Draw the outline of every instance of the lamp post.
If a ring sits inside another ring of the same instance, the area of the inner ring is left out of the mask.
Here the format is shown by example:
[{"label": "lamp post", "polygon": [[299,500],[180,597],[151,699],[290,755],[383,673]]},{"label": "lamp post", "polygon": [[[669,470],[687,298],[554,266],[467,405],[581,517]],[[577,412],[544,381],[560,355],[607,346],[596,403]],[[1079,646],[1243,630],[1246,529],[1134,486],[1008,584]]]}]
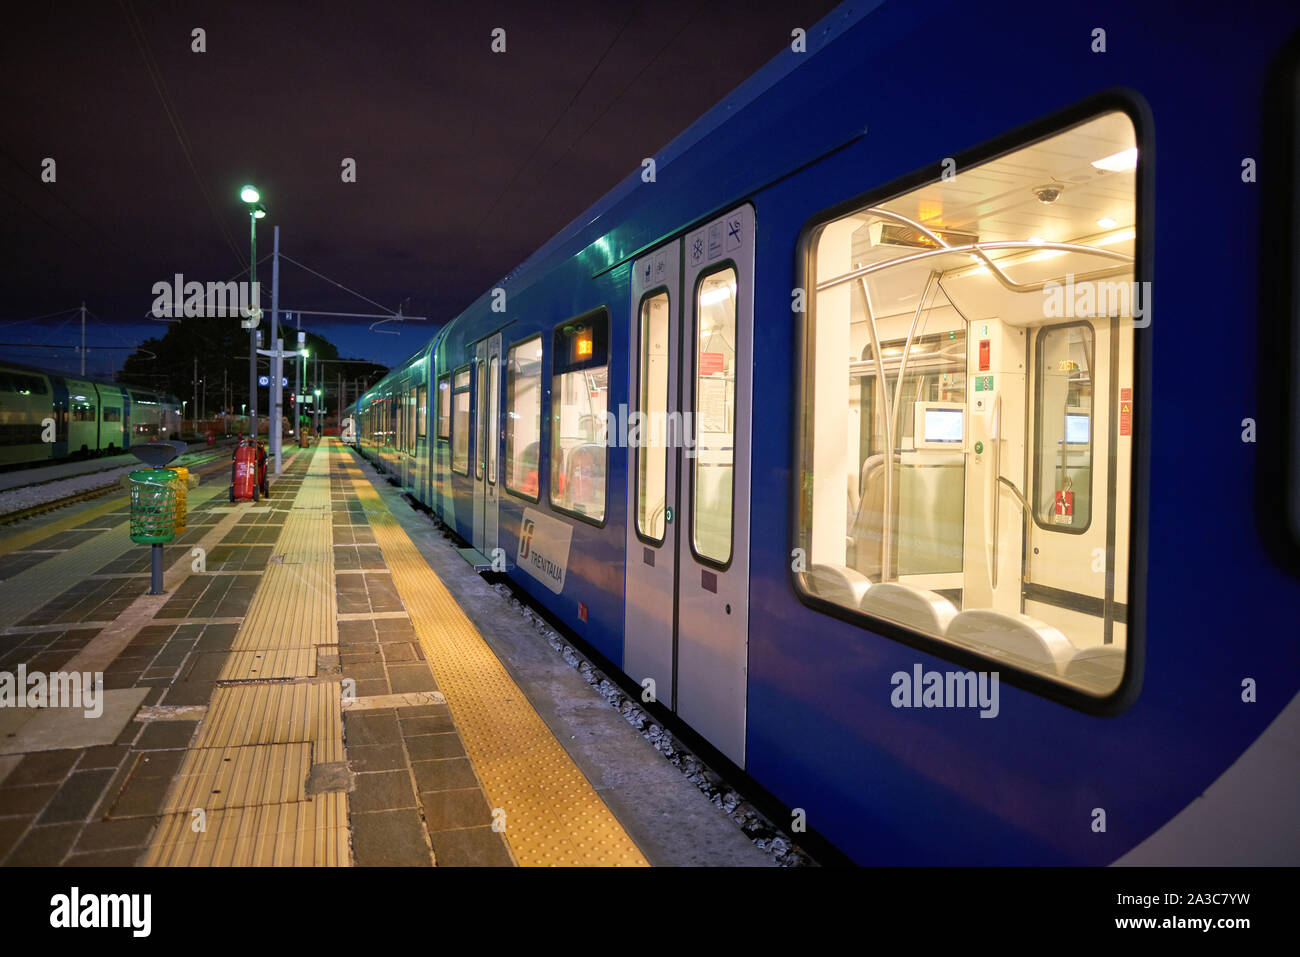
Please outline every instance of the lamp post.
[{"label": "lamp post", "polygon": [[[242,327],[249,329],[250,335],[250,384],[249,404],[250,432],[256,437],[257,399],[257,352],[258,338],[257,327],[260,320],[260,294],[256,294],[253,299],[249,317],[241,322]],[[250,218],[250,284],[253,291],[257,292],[256,275],[256,226],[257,220],[265,217],[267,213],[265,206],[261,203],[260,191],[253,185],[247,184],[241,188],[240,198],[248,207]]]},{"label": "lamp post", "polygon": [[297,382],[295,395],[299,398],[296,410],[297,419],[295,426],[298,431],[299,443],[300,448],[304,445],[303,438],[302,412],[303,386],[303,369],[305,362],[309,356],[309,350],[303,345],[305,341],[305,333],[299,331],[299,358],[297,364]]}]

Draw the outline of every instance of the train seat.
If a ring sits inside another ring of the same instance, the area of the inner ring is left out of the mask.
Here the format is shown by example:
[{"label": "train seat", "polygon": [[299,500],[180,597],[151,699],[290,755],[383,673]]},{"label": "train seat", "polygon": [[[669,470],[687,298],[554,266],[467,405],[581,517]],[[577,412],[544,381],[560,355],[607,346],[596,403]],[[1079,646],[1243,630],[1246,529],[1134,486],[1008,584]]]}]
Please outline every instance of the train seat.
[{"label": "train seat", "polygon": [[[882,453],[869,456],[863,463],[859,473],[858,496],[853,496],[850,489],[849,504],[853,512],[848,534],[849,565],[875,582],[881,577],[881,546],[883,535],[885,457]],[[902,458],[897,452],[894,457],[895,467]]]},{"label": "train seat", "polygon": [[1125,663],[1125,651],[1123,647],[1112,644],[1081,648],[1067,661],[1063,677],[1098,693],[1109,693],[1117,687],[1121,679]]},{"label": "train seat", "polygon": [[1055,627],[1029,616],[984,609],[962,611],[953,619],[945,635],[948,639],[982,653],[1031,670],[1062,674],[1067,664],[1076,653],[1075,646]]},{"label": "train seat", "polygon": [[811,593],[835,604],[852,608],[856,608],[871,585],[866,576],[851,568],[828,564],[812,564],[806,573],[805,584]]},{"label": "train seat", "polygon": [[934,592],[895,582],[876,583],[862,598],[858,607],[865,613],[932,635],[944,635],[951,622],[958,614],[958,610],[951,602]]}]

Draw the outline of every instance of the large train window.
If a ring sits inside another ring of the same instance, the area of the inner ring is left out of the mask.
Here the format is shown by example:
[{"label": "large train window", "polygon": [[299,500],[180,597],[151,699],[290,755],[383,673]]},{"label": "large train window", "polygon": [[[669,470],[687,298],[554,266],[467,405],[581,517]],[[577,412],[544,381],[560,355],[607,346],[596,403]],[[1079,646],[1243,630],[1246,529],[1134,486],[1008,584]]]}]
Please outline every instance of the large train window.
[{"label": "large train window", "polygon": [[417,392],[416,404],[417,412],[417,437],[422,438],[427,438],[427,423],[428,389],[427,385],[419,385]]},{"label": "large train window", "polygon": [[734,478],[736,357],[736,270],[730,266],[701,277],[696,288],[695,383],[695,453],[692,459],[692,545],[698,557],[725,566],[731,559]]},{"label": "large train window", "polygon": [[1138,141],[1131,116],[1116,109],[1084,121],[891,198],[836,210],[805,230],[804,288],[811,286],[803,329],[795,582],[807,603],[941,654],[949,648],[964,662],[978,656],[1030,686],[1077,706],[1114,693],[1122,682],[1127,660],[1134,417],[1134,320],[1147,306],[1136,279]]},{"label": "large train window", "polygon": [[608,407],[609,348],[609,321],[607,312],[603,309],[560,324],[553,332],[550,502],[553,507],[597,524],[604,523],[606,500],[606,470],[605,417]]},{"label": "large train window", "polygon": [[451,434],[451,377],[449,373],[438,377],[437,416],[437,435],[439,439],[445,440],[450,438]]},{"label": "large train window", "polygon": [[511,346],[507,352],[506,373],[505,484],[508,491],[536,502],[539,495],[539,472],[541,428],[542,382],[542,337],[537,335]]},{"label": "large train window", "polygon": [[467,476],[469,468],[470,373],[470,368],[467,366],[455,372],[453,397],[452,452],[452,470]]}]

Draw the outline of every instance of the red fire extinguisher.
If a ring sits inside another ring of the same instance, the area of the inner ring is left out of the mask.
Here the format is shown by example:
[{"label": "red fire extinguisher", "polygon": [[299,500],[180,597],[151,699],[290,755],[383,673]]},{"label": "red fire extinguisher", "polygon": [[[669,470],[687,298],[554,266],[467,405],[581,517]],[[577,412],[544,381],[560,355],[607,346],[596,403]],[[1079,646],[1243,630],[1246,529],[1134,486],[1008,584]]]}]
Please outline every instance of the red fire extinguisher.
[{"label": "red fire extinguisher", "polygon": [[230,501],[258,501],[257,466],[256,448],[245,439],[241,439],[233,457],[232,478],[230,489]]}]

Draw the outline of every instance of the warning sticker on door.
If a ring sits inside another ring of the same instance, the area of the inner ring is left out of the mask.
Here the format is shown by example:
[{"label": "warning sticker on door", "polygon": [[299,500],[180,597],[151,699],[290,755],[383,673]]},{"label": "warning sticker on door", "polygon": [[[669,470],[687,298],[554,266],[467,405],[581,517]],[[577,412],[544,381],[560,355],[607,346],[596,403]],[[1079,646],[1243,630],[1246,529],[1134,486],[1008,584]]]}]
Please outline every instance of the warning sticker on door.
[{"label": "warning sticker on door", "polygon": [[521,521],[517,564],[527,573],[542,583],[555,594],[560,594],[564,585],[572,535],[572,527],[537,510],[526,508]]},{"label": "warning sticker on door", "polygon": [[1129,437],[1132,433],[1132,388],[1121,388],[1120,393],[1120,435]]}]

